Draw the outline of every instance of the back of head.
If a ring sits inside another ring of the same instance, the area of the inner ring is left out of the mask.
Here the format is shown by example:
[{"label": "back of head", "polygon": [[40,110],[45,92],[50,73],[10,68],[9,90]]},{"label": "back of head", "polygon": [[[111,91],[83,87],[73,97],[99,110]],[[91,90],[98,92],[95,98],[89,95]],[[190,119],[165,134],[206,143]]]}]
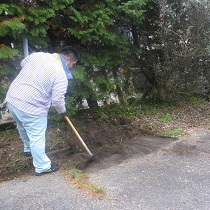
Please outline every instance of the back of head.
[{"label": "back of head", "polygon": [[71,46],[68,46],[64,48],[60,51],[61,54],[67,56],[67,57],[71,57],[72,61],[78,61],[80,59],[80,55],[78,51],[77,52],[77,48],[76,50],[75,48]]}]

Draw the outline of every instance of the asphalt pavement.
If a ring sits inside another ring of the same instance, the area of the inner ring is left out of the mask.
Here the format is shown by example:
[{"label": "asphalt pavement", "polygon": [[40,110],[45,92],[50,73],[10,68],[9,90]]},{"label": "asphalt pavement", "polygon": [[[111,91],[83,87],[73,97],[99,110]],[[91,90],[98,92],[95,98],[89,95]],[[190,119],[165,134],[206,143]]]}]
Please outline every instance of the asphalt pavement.
[{"label": "asphalt pavement", "polygon": [[[0,210],[83,210],[210,210],[210,131],[202,128],[198,128],[189,132],[189,134],[175,141],[170,141],[158,148],[149,152],[145,150],[137,152],[133,155],[120,161],[119,157],[115,155],[91,166],[87,171],[90,182],[99,186],[105,190],[106,196],[102,198],[90,195],[83,190],[77,189],[70,184],[66,179],[65,174],[62,170],[39,177],[37,177],[32,174],[10,181],[0,183]],[[159,142],[155,138],[150,141]],[[141,142],[142,135],[137,140]],[[144,139],[149,141],[149,136]]]}]

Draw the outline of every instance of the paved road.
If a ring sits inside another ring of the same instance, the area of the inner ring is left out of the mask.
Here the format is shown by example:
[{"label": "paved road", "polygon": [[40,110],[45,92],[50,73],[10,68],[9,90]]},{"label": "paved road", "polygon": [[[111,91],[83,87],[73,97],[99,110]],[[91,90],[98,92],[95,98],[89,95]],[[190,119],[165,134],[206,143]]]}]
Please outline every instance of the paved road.
[{"label": "paved road", "polygon": [[88,195],[86,192],[76,189],[68,184],[62,171],[40,177],[30,176],[22,177],[12,181],[4,182],[0,184],[0,210],[68,210],[150,210],[210,210],[210,131],[201,128],[190,132],[190,135],[176,141],[165,144],[160,148],[154,150],[149,153],[140,151],[134,155],[119,162],[118,156],[113,156],[100,163],[100,166],[96,164],[90,167],[87,172],[90,178],[90,182],[101,186],[106,192],[106,197],[102,199]]}]

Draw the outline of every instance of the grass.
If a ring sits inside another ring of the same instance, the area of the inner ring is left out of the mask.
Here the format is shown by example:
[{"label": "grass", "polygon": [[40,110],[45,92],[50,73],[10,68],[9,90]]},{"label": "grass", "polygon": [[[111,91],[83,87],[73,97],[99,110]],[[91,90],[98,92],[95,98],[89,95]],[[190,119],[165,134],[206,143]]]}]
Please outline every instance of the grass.
[{"label": "grass", "polygon": [[146,124],[145,126],[148,130],[152,131],[157,130],[160,126],[160,124],[159,123],[155,124],[157,123],[153,124]]},{"label": "grass", "polygon": [[178,129],[174,129],[168,130],[164,132],[163,131],[163,136],[172,137],[176,137],[182,135],[182,134],[184,130],[179,128]]},{"label": "grass", "polygon": [[167,104],[161,103],[163,104],[142,103],[141,108],[142,112],[140,117],[143,124],[145,128],[151,131],[156,134],[167,136],[179,136],[183,134],[183,132],[189,128],[200,126],[208,126],[210,123],[210,111],[209,106],[210,102],[204,100],[204,99],[196,97],[192,97],[185,100],[180,101],[177,103],[171,104]]},{"label": "grass", "polygon": [[75,168],[71,168],[73,169],[67,170],[67,180],[69,180],[70,184],[71,184],[75,187],[79,189],[85,190],[86,191],[90,194],[96,196],[102,197],[105,196],[105,192],[104,189],[96,185],[89,182],[87,174],[82,171]]},{"label": "grass", "polygon": [[52,151],[57,150],[60,148],[64,148],[68,143],[67,141],[69,132],[67,132],[71,129],[68,130],[66,127],[66,124],[63,122],[59,122],[61,123],[55,123],[49,126],[50,128],[51,129],[47,129],[46,134],[47,141],[46,142],[46,146],[48,149],[48,151]]},{"label": "grass", "polygon": [[[87,127],[89,120],[92,121],[98,122],[102,121],[102,126],[106,126],[106,123],[110,124],[111,123],[115,129],[114,125],[125,126],[137,119],[141,122],[140,126],[145,130],[148,130],[156,135],[160,135],[172,137],[181,136],[187,129],[199,126],[204,126],[208,127],[210,124],[210,107],[209,109],[210,102],[208,102],[198,98],[192,98],[191,100],[185,101],[181,101],[176,104],[161,104],[143,103],[135,104],[135,106],[129,105],[130,106],[124,105],[124,106],[115,104],[113,105],[102,107],[94,111],[90,110],[84,110],[82,114],[77,116],[77,122],[80,132],[83,131],[83,134],[86,134]],[[24,162],[22,155],[23,149],[23,144],[19,136],[17,129],[9,129],[0,132],[0,144],[1,164],[5,166],[7,171],[15,169],[21,169],[29,166]],[[47,138],[46,145],[47,152],[61,149],[69,146],[69,141],[72,143],[75,137],[77,143],[78,141],[73,133],[65,121],[56,122],[49,125],[46,135]],[[88,178],[79,170],[84,166],[79,162],[67,162],[68,174],[69,180],[78,187],[86,190],[92,194],[101,195],[105,194],[103,189],[93,184],[89,183]],[[113,144],[108,147],[112,149]],[[119,123],[112,123],[116,120]],[[130,121],[123,120],[128,118]],[[107,131],[104,135],[108,135]],[[3,170],[2,166],[0,170]]]},{"label": "grass", "polygon": [[173,121],[174,119],[174,117],[169,114],[165,114],[167,115],[163,115],[159,120],[159,122],[163,123],[167,123]]},{"label": "grass", "polygon": [[88,177],[88,176],[84,171],[79,169],[81,164],[79,161],[72,161],[70,160],[66,162],[64,166],[66,171],[67,176],[66,177],[69,183],[75,187],[79,189],[84,190],[90,194],[96,196],[102,197],[105,196],[106,193],[105,193],[104,189],[94,184],[89,182]]},{"label": "grass", "polygon": [[3,143],[9,143],[9,142],[14,140],[14,136],[17,136],[18,139],[19,133],[18,135],[18,130],[16,129],[7,129],[3,131],[0,131],[0,142]]}]

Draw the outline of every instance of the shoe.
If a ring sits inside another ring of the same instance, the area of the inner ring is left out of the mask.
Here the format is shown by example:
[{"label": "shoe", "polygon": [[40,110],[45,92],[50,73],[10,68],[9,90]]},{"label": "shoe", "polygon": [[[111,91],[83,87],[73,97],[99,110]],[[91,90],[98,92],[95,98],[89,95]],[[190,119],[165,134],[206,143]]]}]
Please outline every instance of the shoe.
[{"label": "shoe", "polygon": [[56,171],[59,170],[59,166],[57,165],[51,165],[51,168],[44,172],[38,173],[39,172],[35,172],[36,177],[37,176],[41,176],[45,174],[51,173]]},{"label": "shoe", "polygon": [[26,157],[31,157],[31,155],[32,157],[31,152],[24,152],[23,156]]}]

